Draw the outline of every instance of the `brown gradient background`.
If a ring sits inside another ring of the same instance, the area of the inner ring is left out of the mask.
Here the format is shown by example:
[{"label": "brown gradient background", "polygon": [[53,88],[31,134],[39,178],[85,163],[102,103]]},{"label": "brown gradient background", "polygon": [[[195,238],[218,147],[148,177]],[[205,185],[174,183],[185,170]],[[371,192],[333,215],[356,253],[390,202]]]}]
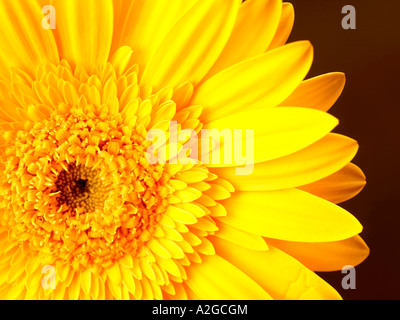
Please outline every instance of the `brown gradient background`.
[{"label": "brown gradient background", "polygon": [[[398,97],[400,90],[400,16],[400,1],[396,0],[385,1],[371,0],[286,0],[294,5],[296,14],[294,29],[289,41],[310,39],[315,49],[315,59],[309,77],[329,72],[338,71],[346,72],[347,84],[343,94],[330,113],[339,118],[341,124],[334,131],[355,138],[360,143],[360,150],[353,162],[360,166],[367,176],[367,186],[357,197],[340,205],[355,215],[364,226],[362,236],[371,249],[371,254],[360,266],[356,267],[356,290],[343,290],[340,283],[344,275],[339,272],[319,274],[337,289],[344,299],[392,300],[400,298],[400,212],[398,204],[400,196],[399,174],[400,156],[399,142],[400,134],[400,106]],[[357,13],[357,30],[345,30],[340,26],[344,16],[341,12],[344,5],[354,5]]]}]

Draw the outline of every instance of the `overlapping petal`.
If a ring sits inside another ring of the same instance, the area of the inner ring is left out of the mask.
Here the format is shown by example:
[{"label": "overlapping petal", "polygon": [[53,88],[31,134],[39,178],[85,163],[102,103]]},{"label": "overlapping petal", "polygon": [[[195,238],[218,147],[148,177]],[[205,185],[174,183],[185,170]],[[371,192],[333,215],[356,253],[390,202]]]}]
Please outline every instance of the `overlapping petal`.
[{"label": "overlapping petal", "polygon": [[284,2],[282,8],[282,12],[280,21],[276,32],[274,37],[271,42],[268,50],[272,50],[285,44],[288,39],[293,28],[295,15],[293,4]]},{"label": "overlapping petal", "polygon": [[334,203],[339,203],[347,201],[357,195],[366,186],[366,177],[360,168],[352,163],[348,163],[344,168],[333,174],[327,177],[312,183],[299,187],[299,189],[306,191]]},{"label": "overlapping petal", "polygon": [[227,44],[212,68],[202,81],[204,81],[220,71],[233,65],[239,62],[258,55],[266,51],[270,44],[274,36],[279,23],[279,19],[281,15],[282,7],[281,0],[248,0],[242,4],[233,30]]},{"label": "overlapping petal", "polygon": [[188,81],[194,84],[198,84],[215,62],[225,45],[233,28],[241,1],[239,0],[203,0],[196,3],[174,26],[167,35],[145,68],[141,82],[145,85],[151,85],[155,90],[159,90],[167,86],[176,86]]},{"label": "overlapping petal", "polygon": [[54,63],[58,61],[59,57],[58,49],[51,30],[45,30],[42,26],[42,21],[44,17],[42,13],[42,7],[34,0],[29,0],[25,1],[0,1],[0,27],[2,31],[0,37],[0,79],[10,77],[10,68],[22,68],[28,75],[33,75],[35,70],[35,66],[41,63],[48,61]]},{"label": "overlapping petal", "polygon": [[80,64],[89,71],[94,65],[107,62],[109,58],[113,34],[114,17],[113,0],[89,0],[85,1],[73,0],[68,1],[58,0],[50,0],[48,3],[56,8],[57,16],[57,26],[54,31],[61,59],[66,59],[75,67]]},{"label": "overlapping petal", "polygon": [[[232,114],[206,124],[203,128],[211,130],[217,130],[221,135],[225,132],[230,132],[230,136],[232,140],[224,141],[217,145],[215,152],[219,152],[221,155],[228,154],[232,154],[232,163],[225,159],[217,163],[210,162],[209,166],[226,167],[240,165],[235,159],[233,154],[238,151],[234,148],[243,148],[249,144],[254,144],[254,161],[248,163],[257,163],[275,159],[289,155],[309,146],[326,135],[337,126],[338,121],[335,117],[323,112],[310,109],[300,108],[266,108],[261,110],[253,110],[242,112]],[[240,131],[241,135],[236,135],[235,132]],[[252,136],[248,134],[252,132]]]},{"label": "overlapping petal", "polygon": [[[211,170],[219,176],[229,180],[234,186],[236,190],[247,191],[252,191],[275,190],[303,186],[318,181],[335,173],[348,164],[354,157],[358,149],[358,145],[356,141],[341,135],[335,134],[329,134],[320,140],[309,146],[289,155],[272,160],[254,164],[253,173],[246,175],[236,175],[236,168],[229,167],[223,168],[214,168]],[[350,181],[348,178],[344,181]],[[333,189],[338,190],[338,188]]]},{"label": "overlapping petal", "polygon": [[211,300],[263,300],[271,298],[266,291],[247,275],[241,271],[234,265],[222,258],[216,255],[204,258],[202,264],[191,266],[188,271],[188,279],[186,283],[200,299]]},{"label": "overlapping petal", "polygon": [[334,105],[341,94],[344,88],[346,80],[344,73],[328,73],[302,82],[298,87],[286,100],[281,103],[282,106],[292,106],[310,108],[323,111],[327,111]]},{"label": "overlapping petal", "polygon": [[229,213],[226,217],[217,218],[225,223],[242,230],[266,237],[290,241],[307,242],[320,242],[337,241],[349,238],[362,232],[362,227],[358,220],[348,212],[340,207],[320,198],[296,189],[289,189],[285,190],[258,192],[237,192],[229,199],[222,202]]},{"label": "overlapping petal", "polygon": [[322,242],[308,243],[284,241],[273,239],[267,239],[267,242],[285,252],[302,263],[306,267],[313,271],[327,272],[330,271],[338,271],[343,269],[343,267],[350,265],[354,267],[357,266],[367,258],[370,250],[360,236],[356,235],[356,236],[344,240],[332,242]]},{"label": "overlapping petal", "polygon": [[[266,251],[260,251],[250,250],[221,239],[214,238],[213,242],[219,255],[234,265],[264,288],[274,299],[296,299],[305,300],[310,299],[314,300],[321,299],[333,300],[341,298],[334,288],[328,284],[313,272],[308,269],[294,258],[280,250],[272,246]],[[252,260],[252,264],[247,262]]]},{"label": "overlapping petal", "polygon": [[165,50],[168,48],[160,48],[160,45],[166,36],[177,22],[198,0],[184,0],[170,1],[160,0],[155,7],[154,2],[146,0],[124,1],[119,0],[117,4],[114,3],[114,8],[119,9],[117,13],[114,30],[114,40],[112,52],[122,46],[130,46],[134,51],[134,57],[135,61],[140,67],[139,73],[142,74],[150,59],[158,50]]},{"label": "overlapping petal", "polygon": [[245,110],[267,108],[277,106],[289,96],[305,77],[309,70],[313,59],[313,48],[309,42],[305,41],[290,44],[276,49],[266,53],[239,63],[218,73],[199,86],[192,99],[191,105],[203,105],[202,120],[206,123],[219,119],[230,114]]}]

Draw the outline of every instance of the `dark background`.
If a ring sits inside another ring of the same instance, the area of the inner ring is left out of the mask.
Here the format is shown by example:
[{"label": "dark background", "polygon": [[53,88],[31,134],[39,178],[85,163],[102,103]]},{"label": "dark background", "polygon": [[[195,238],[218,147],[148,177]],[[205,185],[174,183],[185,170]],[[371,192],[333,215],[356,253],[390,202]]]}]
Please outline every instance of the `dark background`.
[{"label": "dark background", "polygon": [[[344,299],[392,300],[400,298],[400,212],[399,208],[400,188],[399,180],[400,176],[400,128],[400,105],[399,101],[400,85],[400,1],[356,0],[289,0],[294,6],[296,15],[294,29],[289,41],[310,40],[315,47],[315,59],[309,77],[329,72],[338,71],[346,73],[347,81],[345,91],[330,113],[339,118],[341,124],[334,131],[358,140],[361,149],[353,162],[362,168],[367,177],[367,185],[363,192],[353,199],[340,205],[357,217],[364,226],[362,236],[371,249],[371,254],[360,266],[356,267],[356,289],[343,290],[341,286],[342,277],[346,275],[339,272],[319,274],[338,290]],[[341,23],[343,18],[342,9],[345,5],[354,5],[357,15],[357,30],[343,30]]]}]

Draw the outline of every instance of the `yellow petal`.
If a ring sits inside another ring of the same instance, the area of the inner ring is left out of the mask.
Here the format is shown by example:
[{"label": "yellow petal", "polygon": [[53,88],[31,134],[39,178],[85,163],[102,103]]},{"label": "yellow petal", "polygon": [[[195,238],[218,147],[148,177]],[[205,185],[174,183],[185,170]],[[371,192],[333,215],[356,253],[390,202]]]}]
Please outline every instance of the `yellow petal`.
[{"label": "yellow petal", "polygon": [[132,268],[133,266],[133,260],[132,255],[128,254],[125,254],[119,261],[119,263],[120,265],[125,267],[128,268]]},{"label": "yellow petal", "polygon": [[268,50],[272,50],[285,44],[289,37],[293,28],[295,17],[294,6],[290,3],[283,3],[281,19],[279,24],[278,29],[268,49]]},{"label": "yellow petal", "polygon": [[187,270],[188,276],[186,284],[200,299],[213,300],[246,300],[250,299],[255,300],[259,300],[270,299],[270,297],[261,287],[245,274],[221,257],[215,255],[213,256],[204,256],[202,264],[194,264]]},{"label": "yellow petal", "polygon": [[202,243],[200,245],[196,246],[196,251],[199,253],[210,256],[215,255],[215,250],[212,244],[207,238],[203,238],[202,241]]},{"label": "yellow petal", "polygon": [[[6,300],[20,300],[20,295],[23,294],[23,293],[25,289],[24,282],[22,281],[18,282],[16,282],[11,285],[8,290]],[[1,293],[0,295],[1,297]]]},{"label": "yellow petal", "polygon": [[262,237],[243,231],[221,222],[217,222],[218,230],[215,235],[223,239],[245,247],[254,250],[258,250],[263,251],[268,250],[268,246]]},{"label": "yellow petal", "polygon": [[[114,37],[113,51],[124,45],[131,47],[134,51],[134,55],[135,63],[140,64],[139,72],[143,72],[150,59],[159,47],[162,41],[174,25],[198,0],[157,1],[157,2],[145,0],[137,0],[133,1],[125,1],[117,6],[126,12],[120,12],[121,19],[117,21],[117,30]],[[132,3],[129,5],[126,3]]]},{"label": "yellow petal", "polygon": [[122,281],[124,285],[131,294],[135,294],[135,282],[133,277],[132,274],[128,268],[122,267],[121,268]]},{"label": "yellow petal", "polygon": [[65,298],[67,286],[63,283],[58,283],[56,289],[56,290],[53,297],[54,300],[64,300]]},{"label": "yellow petal", "polygon": [[106,62],[109,57],[113,31],[113,0],[84,0],[86,1],[74,0],[65,1],[63,0],[53,0],[49,2],[57,8],[57,26],[55,30],[56,38],[60,51],[61,58],[67,59],[73,68],[78,64],[82,64],[87,70],[91,70],[94,65]]},{"label": "yellow petal", "polygon": [[162,228],[165,233],[166,238],[175,241],[179,241],[183,240],[182,236],[176,229],[172,227],[168,227],[163,225]]},{"label": "yellow petal", "polygon": [[362,170],[352,163],[350,163],[339,171],[325,178],[315,182],[298,188],[334,203],[340,203],[348,200],[354,197],[363,189],[366,184],[366,178]]},{"label": "yellow petal", "polygon": [[314,182],[330,175],[338,171],[351,161],[354,157],[358,149],[358,145],[356,141],[341,135],[335,134],[328,134],[328,135],[310,146],[287,156],[273,160],[255,164],[253,173],[246,175],[236,175],[236,168],[213,168],[212,171],[220,177],[228,179],[234,186],[236,190],[247,191],[260,191],[284,189],[301,186]]},{"label": "yellow petal", "polygon": [[234,227],[248,232],[267,237],[290,241],[309,242],[320,242],[337,241],[349,238],[362,232],[362,227],[358,220],[348,212],[336,205],[302,191],[295,189],[289,189],[285,190],[261,192],[235,192],[230,199],[222,202],[229,214],[225,217],[217,218],[221,221]]},{"label": "yellow petal", "polygon": [[[188,82],[185,82],[174,89],[173,97],[172,100],[176,102],[177,108],[177,110],[180,110],[187,106],[187,104],[191,98],[194,88],[192,84]],[[194,106],[197,108],[201,110],[201,106]],[[179,124],[180,123],[182,122],[178,120]]]},{"label": "yellow petal", "polygon": [[[130,47],[126,46],[123,46],[114,52],[110,60],[111,64],[114,66],[117,76],[118,77],[123,75],[123,74],[126,70],[132,57],[133,51]],[[115,81],[111,82],[115,85]]]},{"label": "yellow petal", "polygon": [[147,85],[152,85],[157,90],[167,86],[176,86],[188,81],[194,84],[198,83],[210,69],[218,57],[226,43],[232,30],[238,11],[241,1],[239,0],[203,0],[196,3],[176,24],[168,34],[159,47],[155,54],[149,62],[144,72],[142,79],[142,84]]},{"label": "yellow petal", "polygon": [[167,209],[166,214],[167,215],[175,221],[178,222],[186,224],[193,224],[197,222],[197,220],[192,213],[186,210],[176,207],[172,205],[169,205]]},{"label": "yellow petal", "polygon": [[180,172],[175,175],[175,178],[188,184],[190,184],[198,182],[205,180],[208,176],[208,174],[204,172],[200,171],[193,170],[191,171]]},{"label": "yellow petal", "polygon": [[8,268],[9,268],[8,264],[5,263],[0,266],[0,286],[7,282],[8,278]]},{"label": "yellow petal", "polygon": [[267,242],[285,252],[299,261],[311,270],[325,272],[342,270],[343,267],[347,265],[357,266],[366,259],[369,254],[369,249],[361,237],[357,235],[349,239],[333,242],[309,243],[283,241],[274,239],[267,239]]},{"label": "yellow petal", "polygon": [[227,189],[220,185],[211,183],[213,184],[210,184],[211,188],[205,191],[204,194],[205,194],[211,197],[212,199],[217,200],[224,200],[230,197],[230,193]]},{"label": "yellow petal", "polygon": [[129,290],[124,286],[122,287],[121,288],[121,299],[124,300],[131,300]]},{"label": "yellow petal", "polygon": [[152,300],[154,299],[153,294],[153,292],[149,282],[145,277],[141,282],[143,291],[143,295],[141,299],[144,300]]},{"label": "yellow petal", "polygon": [[305,267],[295,259],[283,252],[272,246],[266,251],[258,251],[250,250],[215,237],[212,240],[216,248],[218,254],[234,265],[253,279],[260,285],[275,299],[281,300],[285,299],[290,300],[304,300],[309,299],[313,300],[322,299],[340,299],[340,295],[328,284],[314,273]]},{"label": "yellow petal", "polygon": [[106,270],[108,278],[110,281],[118,285],[121,283],[121,273],[120,269],[119,264],[118,262],[115,262],[112,266],[107,268]]},{"label": "yellow petal", "polygon": [[171,258],[171,255],[166,248],[165,248],[160,244],[159,240],[152,238],[154,239],[150,240],[147,244],[147,247],[153,252],[159,256],[166,259]]},{"label": "yellow petal", "polygon": [[105,286],[106,294],[106,299],[108,300],[112,300],[110,299],[114,298],[118,300],[121,300],[122,296],[122,294],[121,285],[118,285],[112,281],[107,280],[107,283],[106,281],[107,286]]},{"label": "yellow petal", "polygon": [[189,187],[187,187],[187,188],[183,190],[179,190],[174,192],[174,196],[178,198],[180,201],[181,202],[191,202],[198,199],[200,196],[201,198],[202,193],[196,189]]},{"label": "yellow petal", "polygon": [[204,79],[208,79],[220,71],[239,62],[265,52],[274,36],[277,29],[280,18],[282,7],[281,0],[248,0],[241,5],[235,25],[230,38],[223,51],[210,71]]},{"label": "yellow petal", "polygon": [[153,293],[153,300],[163,300],[163,297],[162,292],[160,287],[157,283],[153,281],[149,281],[149,283]]},{"label": "yellow petal", "polygon": [[4,31],[0,35],[0,70],[1,77],[8,76],[11,67],[23,68],[28,74],[33,75],[37,65],[46,61],[57,63],[59,60],[58,50],[51,30],[45,30],[42,26],[42,21],[45,17],[39,4],[34,0],[28,0],[24,1],[0,1],[0,29]]},{"label": "yellow petal", "polygon": [[[130,7],[133,5],[134,1],[117,0],[113,0],[114,16],[113,38],[113,42],[111,52],[115,52],[118,48],[122,46],[120,40],[122,37],[122,33],[125,26],[129,21],[126,20],[128,15],[130,11]],[[43,1],[48,1],[46,0],[40,0]]]},{"label": "yellow petal", "polygon": [[175,259],[180,259],[185,257],[184,253],[180,247],[173,241],[163,238],[159,239],[159,240],[164,248],[169,252],[170,256],[171,256]]},{"label": "yellow petal", "polygon": [[[205,126],[206,129],[216,129],[219,133],[230,132],[229,137],[233,137],[233,143],[227,142],[221,143],[218,150],[218,141],[214,141],[217,146],[213,152],[220,152],[221,156],[227,153],[233,159],[227,159],[221,160],[219,164],[210,160],[209,167],[224,167],[242,165],[236,158],[235,148],[239,148],[246,149],[249,142],[252,138],[248,134],[247,130],[253,130],[254,134],[254,161],[252,161],[252,152],[246,155],[246,163],[257,163],[274,159],[296,152],[308,146],[322,138],[332,130],[338,124],[338,120],[329,114],[315,110],[303,108],[291,108],[268,108],[261,110],[252,110],[233,114],[212,122]],[[241,133],[235,140],[235,131]]]},{"label": "yellow petal", "polygon": [[206,213],[198,204],[194,203],[178,203],[180,204],[175,204],[174,206],[180,209],[184,210],[188,212],[196,218],[200,218],[206,215]]},{"label": "yellow petal", "polygon": [[91,283],[92,274],[90,269],[87,269],[80,273],[80,279],[82,288],[86,295],[90,293]]},{"label": "yellow petal", "polygon": [[80,281],[80,276],[78,272],[74,272],[74,274],[71,282],[68,287],[68,295],[70,300],[78,300],[79,296],[80,288],[81,288]]},{"label": "yellow petal", "polygon": [[156,257],[159,268],[166,271],[173,276],[179,278],[181,277],[181,273],[174,259],[165,259],[161,258],[159,259]]},{"label": "yellow petal", "polygon": [[203,109],[202,120],[207,123],[233,113],[243,110],[257,109],[277,106],[290,95],[305,77],[309,70],[313,59],[313,48],[308,41],[302,41],[293,43],[250,59],[246,60],[220,72],[202,84],[194,94],[191,103],[193,105],[202,105]]},{"label": "yellow petal", "polygon": [[43,278],[42,270],[42,266],[40,266],[37,270],[26,278],[26,285],[25,283],[28,293],[27,291],[27,296],[37,299],[39,290],[43,288],[41,286]]},{"label": "yellow petal", "polygon": [[[103,281],[99,278],[95,277],[95,282],[97,285],[95,289],[97,290],[92,294],[99,300],[104,300],[105,298],[105,285]],[[94,294],[97,293],[96,295]],[[92,279],[93,281],[93,278]]]},{"label": "yellow petal", "polygon": [[[142,261],[140,264],[140,266],[144,276],[141,280],[143,280],[143,278],[147,278],[146,277],[154,281],[155,279],[155,274],[153,269],[150,264],[152,263],[147,261]],[[171,259],[167,259],[165,260],[169,260]],[[163,260],[165,259],[160,259]]]},{"label": "yellow petal", "polygon": [[137,280],[141,280],[143,275],[142,272],[139,262],[138,262],[136,258],[133,262],[134,265],[133,266],[130,270],[132,274]]},{"label": "yellow petal", "polygon": [[328,111],[336,102],[342,93],[345,86],[346,79],[344,73],[328,73],[302,82],[298,87],[286,100],[281,103],[282,106],[302,107],[315,109],[323,111]]},{"label": "yellow petal", "polygon": [[149,128],[151,128],[163,121],[168,121],[168,122],[172,121],[173,117],[175,116],[176,110],[176,106],[175,102],[171,101],[166,101],[168,102],[163,103],[155,113],[154,111],[151,117],[151,121],[149,125]]}]

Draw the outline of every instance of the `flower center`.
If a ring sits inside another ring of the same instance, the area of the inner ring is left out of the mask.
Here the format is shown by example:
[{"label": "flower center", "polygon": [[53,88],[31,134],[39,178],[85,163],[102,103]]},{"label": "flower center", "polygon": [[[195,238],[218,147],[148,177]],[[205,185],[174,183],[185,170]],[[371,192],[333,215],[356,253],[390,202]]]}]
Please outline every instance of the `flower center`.
[{"label": "flower center", "polygon": [[[151,88],[141,87],[137,82],[137,66],[121,64],[116,70],[110,63],[95,67],[89,74],[79,64],[74,70],[64,59],[58,66],[47,64],[38,67],[34,79],[25,74],[21,83],[13,82],[15,104],[29,102],[28,106],[18,109],[15,121],[2,125],[5,132],[0,138],[0,169],[4,172],[0,177],[0,227],[8,230],[9,243],[22,246],[27,254],[37,255],[44,264],[67,264],[77,270],[100,267],[107,268],[120,259],[126,263],[133,260],[145,266],[156,261],[161,263],[160,267],[175,275],[179,273],[170,261],[163,264],[158,259],[172,256],[182,260],[184,251],[195,263],[201,261],[197,253],[213,254],[213,249],[206,238],[218,229],[212,217],[227,214],[215,201],[229,197],[233,187],[212,174],[200,164],[149,164],[146,153],[153,142],[146,139],[149,130],[156,128],[166,131],[171,120],[177,121],[178,130],[190,129],[198,131],[203,127],[199,119],[202,107],[194,106],[177,110],[177,102],[181,107],[188,103],[191,92],[190,86],[184,85],[174,91],[168,87],[154,94]],[[186,258],[182,263],[190,263]]]},{"label": "flower center", "polygon": [[145,132],[138,133],[136,129],[114,120],[107,114],[96,114],[72,108],[66,115],[56,113],[46,120],[35,124],[29,132],[19,131],[15,140],[6,150],[7,157],[6,178],[11,190],[4,198],[12,208],[3,215],[3,221],[8,221],[13,239],[30,244],[31,249],[52,254],[63,260],[72,259],[76,267],[89,261],[105,266],[127,253],[135,255],[153,232],[168,203],[165,199],[171,191],[168,187],[169,176],[161,165],[151,165],[147,163],[145,150],[149,144],[144,137]]},{"label": "flower center", "polygon": [[101,209],[104,205],[107,193],[102,184],[100,177],[100,170],[96,170],[80,165],[78,166],[70,165],[67,170],[61,172],[55,184],[58,192],[60,192],[58,199],[58,205],[62,205],[65,204],[72,209],[82,209],[86,212],[90,212],[96,209]]},{"label": "flower center", "polygon": [[[46,94],[38,89],[38,105],[31,105],[29,116],[33,121],[15,125],[20,130],[11,130],[6,134],[7,146],[0,154],[0,167],[5,170],[0,182],[0,225],[7,226],[10,240],[31,247],[29,251],[42,253],[50,259],[71,264],[75,269],[86,268],[89,262],[106,267],[127,254],[136,257],[154,232],[168,205],[168,197],[174,190],[169,184],[170,175],[161,164],[149,165],[146,155],[147,148],[152,144],[146,138],[149,115],[143,119],[138,108],[142,100],[135,89],[136,69],[133,65],[123,76],[131,82],[122,83],[109,64],[94,70],[95,74],[90,76],[78,66],[74,72],[64,60],[56,69],[53,65],[39,66],[35,88],[52,88]],[[121,96],[115,89],[121,89],[127,93]]]}]

